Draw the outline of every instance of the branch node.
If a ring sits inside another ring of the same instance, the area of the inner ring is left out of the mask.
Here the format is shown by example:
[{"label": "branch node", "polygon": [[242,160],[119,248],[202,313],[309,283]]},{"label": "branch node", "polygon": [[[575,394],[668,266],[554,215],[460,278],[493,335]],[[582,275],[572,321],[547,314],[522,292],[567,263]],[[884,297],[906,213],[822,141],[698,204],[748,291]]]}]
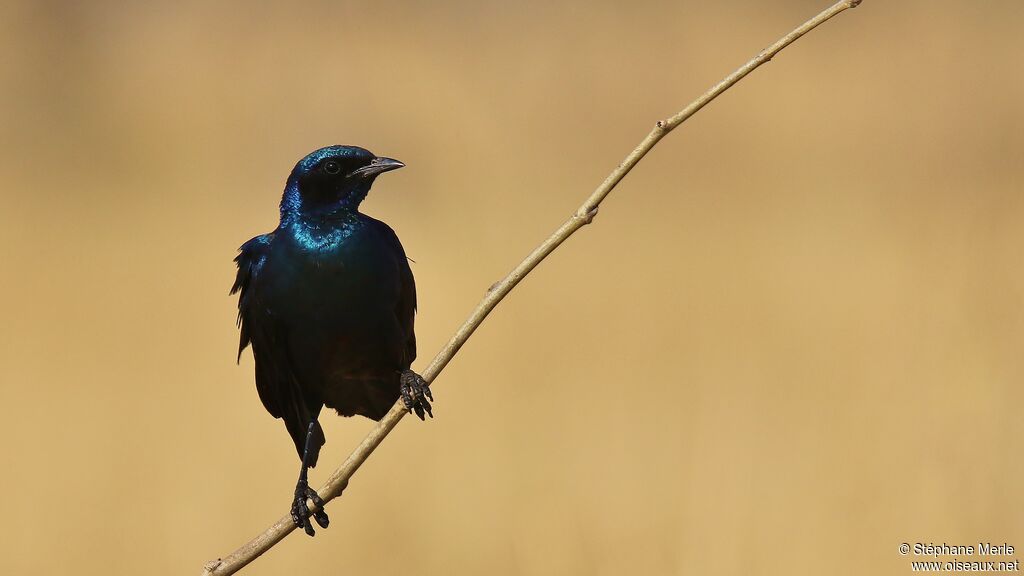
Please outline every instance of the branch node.
[{"label": "branch node", "polygon": [[495,291],[501,283],[501,281],[500,280],[495,282],[488,288],[487,293],[491,293]]},{"label": "branch node", "polygon": [[582,221],[585,226],[591,223],[599,212],[599,206],[594,206],[593,208],[589,209],[586,213],[582,214],[577,213],[576,217]]},{"label": "branch node", "polygon": [[857,7],[861,4],[862,0],[850,0],[849,3],[849,7],[851,8],[855,8]]}]

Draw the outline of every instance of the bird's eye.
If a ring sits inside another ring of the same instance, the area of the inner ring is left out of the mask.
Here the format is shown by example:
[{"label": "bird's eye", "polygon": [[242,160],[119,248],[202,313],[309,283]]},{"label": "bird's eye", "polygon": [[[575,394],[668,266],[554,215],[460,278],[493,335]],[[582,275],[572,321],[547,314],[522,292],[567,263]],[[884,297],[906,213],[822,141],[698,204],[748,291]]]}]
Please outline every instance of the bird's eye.
[{"label": "bird's eye", "polygon": [[339,163],[333,160],[326,162],[323,166],[323,170],[327,173],[333,175],[340,173],[341,167]]}]

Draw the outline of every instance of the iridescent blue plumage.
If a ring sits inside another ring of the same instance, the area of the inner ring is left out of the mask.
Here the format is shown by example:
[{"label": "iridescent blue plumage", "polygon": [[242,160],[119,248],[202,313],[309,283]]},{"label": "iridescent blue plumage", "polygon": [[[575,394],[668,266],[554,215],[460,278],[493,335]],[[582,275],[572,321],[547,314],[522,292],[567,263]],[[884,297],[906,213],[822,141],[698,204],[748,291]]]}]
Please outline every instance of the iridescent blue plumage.
[{"label": "iridescent blue plumage", "polygon": [[256,386],[263,404],[272,415],[283,419],[304,464],[292,509],[295,522],[312,533],[304,498],[312,496],[305,481],[305,467],[315,465],[324,437],[316,418],[325,404],[343,416],[362,415],[379,421],[400,396],[421,417],[430,411],[429,392],[423,380],[409,370],[417,352],[413,325],[416,303],[415,283],[403,247],[391,228],[357,210],[378,174],[404,166],[399,161],[378,157],[361,147],[331,146],[313,152],[298,162],[289,176],[281,202],[281,219],[277,230],[246,241],[236,259],[238,274],[231,293],[239,292],[239,323],[241,330],[239,354],[251,343],[256,365]]},{"label": "iridescent blue plumage", "polygon": [[[338,161],[361,163],[368,163],[374,159],[374,155],[367,150],[359,147],[335,145],[319,149],[309,154],[296,164],[287,181],[281,204],[281,210],[282,220],[287,219],[299,214],[302,209],[301,192],[299,188],[300,179],[316,170],[321,163],[328,159],[334,159]],[[357,194],[345,199],[346,207],[355,211],[370,189],[373,178],[364,181]]]}]

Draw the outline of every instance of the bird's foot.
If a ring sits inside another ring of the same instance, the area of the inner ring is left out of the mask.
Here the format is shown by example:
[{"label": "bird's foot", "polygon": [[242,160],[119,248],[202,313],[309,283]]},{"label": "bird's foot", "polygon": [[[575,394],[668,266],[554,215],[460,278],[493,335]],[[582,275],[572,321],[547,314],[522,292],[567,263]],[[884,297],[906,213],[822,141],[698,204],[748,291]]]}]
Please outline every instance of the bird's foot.
[{"label": "bird's foot", "polygon": [[[296,486],[294,498],[291,509],[291,513],[292,519],[296,526],[303,529],[310,536],[315,536],[315,531],[310,521],[311,516],[315,519],[316,523],[322,528],[327,528],[329,524],[329,519],[324,509],[324,502],[315,490],[311,489],[306,482],[300,481]],[[306,503],[307,499],[311,500],[318,509],[311,513]]]},{"label": "bird's foot", "polygon": [[433,398],[429,388],[429,384],[419,375],[412,371],[407,369],[402,372],[400,378],[400,388],[401,396],[406,407],[410,412],[414,412],[421,420],[425,420],[425,414],[433,418],[430,402]]}]

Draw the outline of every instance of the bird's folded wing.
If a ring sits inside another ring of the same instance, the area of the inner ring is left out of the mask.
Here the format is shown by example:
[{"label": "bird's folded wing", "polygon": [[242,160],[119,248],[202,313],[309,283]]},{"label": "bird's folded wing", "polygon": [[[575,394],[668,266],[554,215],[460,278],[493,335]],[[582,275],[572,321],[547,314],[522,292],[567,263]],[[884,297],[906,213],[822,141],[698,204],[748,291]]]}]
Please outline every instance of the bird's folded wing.
[{"label": "bird's folded wing", "polygon": [[400,270],[401,283],[399,297],[395,309],[396,316],[405,336],[404,365],[409,367],[416,357],[416,340],[414,330],[414,320],[417,304],[417,299],[415,282],[407,256],[396,234],[390,226],[377,220],[373,220],[380,234],[391,246]]},{"label": "bird's folded wing", "polygon": [[[244,349],[251,344],[255,361],[256,383],[258,394],[266,410],[276,418],[283,418],[298,453],[302,456],[308,427],[318,410],[308,405],[303,399],[288,352],[288,337],[260,297],[260,272],[266,261],[273,237],[273,233],[253,238],[242,246],[235,261],[239,269],[231,293],[239,293],[238,311],[238,322],[240,329],[239,357]],[[318,426],[315,441],[318,446],[324,443],[323,433]],[[315,466],[317,449],[311,456],[310,466]]]}]

